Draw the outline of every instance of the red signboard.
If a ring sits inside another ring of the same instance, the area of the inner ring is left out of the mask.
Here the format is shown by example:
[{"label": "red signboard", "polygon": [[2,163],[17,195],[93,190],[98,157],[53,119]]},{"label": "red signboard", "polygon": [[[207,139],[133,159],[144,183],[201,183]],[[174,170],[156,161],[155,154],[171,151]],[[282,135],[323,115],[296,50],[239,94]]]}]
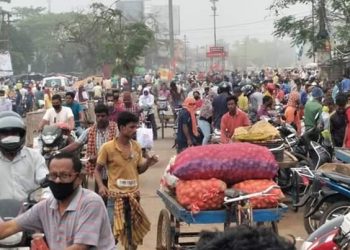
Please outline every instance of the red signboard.
[{"label": "red signboard", "polygon": [[225,57],[227,56],[227,52],[223,51],[224,52],[212,52],[210,51],[206,53],[206,55],[208,58],[221,57]]},{"label": "red signboard", "polygon": [[223,58],[227,56],[227,52],[226,52],[224,47],[222,46],[211,46],[213,47],[209,47],[209,51],[206,53],[206,57],[210,58],[219,57]]},{"label": "red signboard", "polygon": [[212,46],[214,47],[209,47],[209,52],[214,52],[212,53],[220,52],[224,52],[224,47],[220,46]]}]

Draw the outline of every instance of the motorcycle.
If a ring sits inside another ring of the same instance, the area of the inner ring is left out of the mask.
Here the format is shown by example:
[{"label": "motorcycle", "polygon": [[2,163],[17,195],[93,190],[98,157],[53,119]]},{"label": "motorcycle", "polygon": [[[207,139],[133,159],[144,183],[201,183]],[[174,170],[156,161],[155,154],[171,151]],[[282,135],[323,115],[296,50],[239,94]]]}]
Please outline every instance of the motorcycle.
[{"label": "motorcycle", "polygon": [[[316,170],[325,163],[331,162],[333,157],[333,150],[328,148],[324,144],[309,140],[311,135],[317,134],[317,129],[313,128],[305,132],[301,137],[297,137],[295,128],[289,124],[283,124],[277,127],[280,132],[281,137],[284,141],[285,149],[287,150],[299,160],[296,166],[292,168],[284,168],[279,171],[278,182],[284,192],[288,194],[292,197],[293,204],[297,204],[300,198],[306,195],[310,187],[310,183],[312,182],[312,173],[310,174],[311,170]],[[298,206],[294,206],[294,210],[298,211]]]},{"label": "motorcycle", "polygon": [[319,227],[334,218],[347,213],[350,211],[350,177],[334,172],[315,172],[310,190],[296,206],[298,207],[305,206],[304,215],[304,225],[307,232],[311,233]]},{"label": "motorcycle", "polygon": [[[19,200],[8,199],[0,200],[0,221],[7,221],[13,219],[19,215],[23,213],[28,210],[38,202],[32,196],[40,189],[45,188],[49,186],[47,178],[45,178],[40,184],[38,188],[34,190],[29,193],[25,202],[17,201]],[[11,249],[20,249],[17,247],[30,246],[30,234],[27,232],[19,232],[4,239],[0,240],[0,248]]]},{"label": "motorcycle", "polygon": [[330,249],[335,250],[346,249],[349,243],[349,239],[345,235],[341,227],[344,221],[344,216],[340,216],[336,218],[318,228],[315,232],[313,232],[301,246],[301,250],[328,250]]},{"label": "motorcycle", "polygon": [[70,130],[66,125],[62,124],[57,124],[59,125],[48,125],[44,126],[43,130],[39,139],[41,142],[41,153],[44,157],[46,161],[47,160],[51,157],[51,154],[63,148],[72,142],[74,139],[71,134]]}]

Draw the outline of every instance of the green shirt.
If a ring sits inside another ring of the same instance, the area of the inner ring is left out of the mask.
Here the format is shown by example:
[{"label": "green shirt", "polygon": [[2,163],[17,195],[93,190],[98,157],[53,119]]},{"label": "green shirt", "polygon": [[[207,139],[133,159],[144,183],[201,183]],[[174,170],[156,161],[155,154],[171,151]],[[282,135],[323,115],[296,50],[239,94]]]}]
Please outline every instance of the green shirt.
[{"label": "green shirt", "polygon": [[311,100],[307,102],[304,109],[304,119],[305,129],[309,129],[312,128],[317,125],[317,121],[320,119],[315,120],[316,115],[319,113],[319,117],[320,117],[322,110],[322,105],[316,100]]}]

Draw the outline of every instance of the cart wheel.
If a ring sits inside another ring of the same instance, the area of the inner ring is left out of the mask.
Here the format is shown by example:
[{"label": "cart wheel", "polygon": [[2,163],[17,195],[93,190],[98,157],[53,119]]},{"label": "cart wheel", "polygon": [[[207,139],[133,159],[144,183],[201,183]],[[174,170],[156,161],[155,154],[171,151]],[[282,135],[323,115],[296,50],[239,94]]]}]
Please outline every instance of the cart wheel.
[{"label": "cart wheel", "polygon": [[164,209],[162,209],[159,215],[157,229],[157,244],[156,249],[159,250],[171,250],[172,248],[171,235],[171,229],[170,218],[168,210]]}]

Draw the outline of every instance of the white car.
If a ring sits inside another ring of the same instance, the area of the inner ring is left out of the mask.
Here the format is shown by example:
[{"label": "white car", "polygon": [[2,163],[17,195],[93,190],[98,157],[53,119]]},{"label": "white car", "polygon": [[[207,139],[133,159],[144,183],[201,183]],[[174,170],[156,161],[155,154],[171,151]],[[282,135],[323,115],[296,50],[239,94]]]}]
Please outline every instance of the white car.
[{"label": "white car", "polygon": [[48,88],[57,88],[57,89],[61,88],[65,89],[66,86],[68,86],[69,82],[67,78],[66,77],[58,76],[56,77],[48,77],[43,79],[43,87]]}]

